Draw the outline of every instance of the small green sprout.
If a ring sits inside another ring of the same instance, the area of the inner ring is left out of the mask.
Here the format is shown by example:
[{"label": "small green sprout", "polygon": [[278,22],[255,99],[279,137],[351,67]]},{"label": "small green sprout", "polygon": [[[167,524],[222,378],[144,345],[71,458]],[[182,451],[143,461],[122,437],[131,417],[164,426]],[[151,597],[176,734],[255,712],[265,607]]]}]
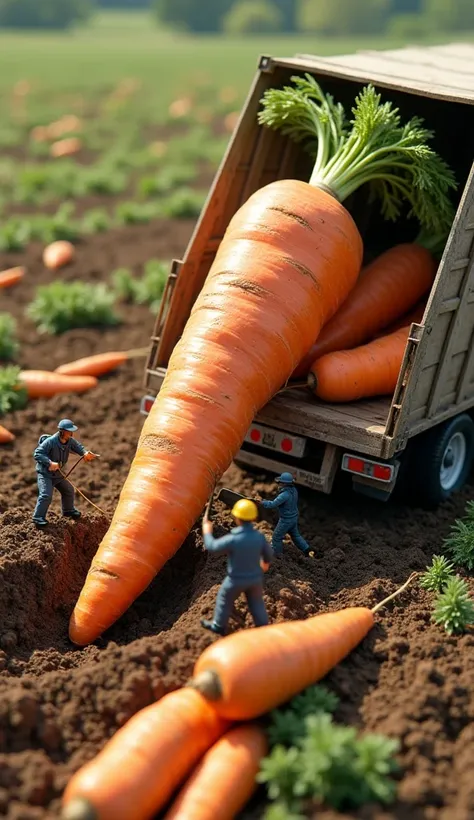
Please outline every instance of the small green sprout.
[{"label": "small green sprout", "polygon": [[470,510],[466,519],[456,520],[451,529],[451,535],[444,541],[444,549],[450,556],[455,565],[464,567],[470,571],[474,570],[474,521]]},{"label": "small green sprout", "polygon": [[13,316],[8,313],[0,313],[0,361],[10,361],[15,358],[19,349],[19,345],[16,336],[16,322]]},{"label": "small green sprout", "polygon": [[36,324],[40,333],[59,334],[73,328],[98,327],[117,325],[120,321],[114,311],[115,294],[103,284],[89,284],[81,281],[77,281],[69,283],[58,280],[48,285],[39,287],[34,300],[27,308],[26,313]]},{"label": "small green sprout", "polygon": [[433,616],[434,622],[443,626],[448,634],[463,633],[467,626],[474,623],[474,600],[470,597],[468,585],[463,579],[458,576],[453,576],[448,581],[443,591],[438,597],[435,603],[435,608]]},{"label": "small green sprout", "polygon": [[431,565],[421,577],[420,584],[424,589],[435,592],[441,592],[450,578],[454,575],[454,566],[443,556],[434,555],[432,561]]},{"label": "small green sprout", "polygon": [[8,413],[25,407],[27,403],[28,398],[26,389],[20,386],[19,380],[20,368],[12,365],[0,368],[0,418]]}]

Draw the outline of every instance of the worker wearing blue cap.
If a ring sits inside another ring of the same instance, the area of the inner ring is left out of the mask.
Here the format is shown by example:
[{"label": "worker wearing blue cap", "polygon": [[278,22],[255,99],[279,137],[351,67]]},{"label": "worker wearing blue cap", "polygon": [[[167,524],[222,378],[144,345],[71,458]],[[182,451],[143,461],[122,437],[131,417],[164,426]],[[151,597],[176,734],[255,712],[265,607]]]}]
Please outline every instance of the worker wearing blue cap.
[{"label": "worker wearing blue cap", "polygon": [[272,545],[275,555],[281,555],[283,551],[283,539],[285,535],[289,535],[295,545],[305,556],[314,557],[314,553],[299,532],[298,523],[299,512],[298,509],[298,493],[294,483],[293,477],[289,472],[283,472],[275,481],[283,487],[275,499],[260,502],[263,507],[272,509],[277,507],[279,514],[279,520],[272,537]]},{"label": "worker wearing blue cap", "polygon": [[47,526],[46,515],[52,500],[53,489],[57,489],[61,495],[63,515],[77,520],[81,514],[74,506],[74,489],[71,484],[62,474],[62,470],[67,462],[71,452],[83,457],[84,461],[91,461],[97,457],[94,453],[87,451],[84,446],[73,437],[78,428],[70,419],[63,419],[59,422],[57,432],[51,436],[42,435],[34,452],[36,466],[38,489],[38,497],[33,517],[34,523],[41,528]]}]

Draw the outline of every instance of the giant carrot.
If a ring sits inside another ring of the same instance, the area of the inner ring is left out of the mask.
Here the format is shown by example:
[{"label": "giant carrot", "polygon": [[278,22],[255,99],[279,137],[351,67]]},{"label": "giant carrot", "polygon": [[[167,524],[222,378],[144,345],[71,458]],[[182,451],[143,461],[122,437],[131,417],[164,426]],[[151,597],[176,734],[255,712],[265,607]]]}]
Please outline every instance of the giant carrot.
[{"label": "giant carrot", "polygon": [[249,724],[233,728],[225,735],[206,753],[166,814],[164,820],[232,820],[245,805],[257,788],[256,777],[260,767],[260,762],[267,752],[268,743],[263,729],[256,725]]},{"label": "giant carrot", "polygon": [[148,355],[148,348],[125,351],[113,351],[97,354],[79,359],[62,365],[56,368],[55,372],[66,375],[73,375],[77,376],[81,375],[98,377],[107,373],[115,369],[130,359],[142,357]]},{"label": "giant carrot", "polygon": [[10,443],[15,439],[15,435],[12,433],[7,429],[1,425],[0,426],[0,444],[3,444]]},{"label": "giant carrot", "polygon": [[376,334],[376,339],[377,337],[389,334],[403,327],[409,327],[413,323],[419,323],[422,321],[426,307],[426,299],[422,299],[414,308],[384,329],[379,333]]},{"label": "giant carrot", "polygon": [[173,692],[135,714],[112,738],[98,755],[85,765],[73,776],[64,793],[62,820],[149,820],[163,807],[199,759],[227,729],[229,724],[223,720],[198,692],[184,688]]},{"label": "giant carrot", "polygon": [[324,327],[308,353],[294,371],[293,378],[298,378],[307,374],[313,362],[326,354],[334,351],[351,349],[371,339],[379,331],[405,314],[432,286],[437,268],[434,256],[417,242],[395,246],[382,254],[362,270],[361,274],[354,288],[337,312]]},{"label": "giant carrot", "polygon": [[208,646],[195,663],[193,679],[188,683],[211,701],[217,713],[231,720],[248,720],[261,715],[283,703],[310,685],[320,680],[349,654],[366,636],[374,625],[374,614],[391,600],[405,590],[417,573],[413,573],[400,588],[371,609],[364,607],[352,607],[311,617],[305,620],[289,621],[252,630],[236,632]]},{"label": "giant carrot", "polygon": [[10,287],[16,284],[22,280],[25,274],[25,270],[22,266],[18,266],[0,272],[0,288],[5,288]]},{"label": "giant carrot", "polygon": [[425,144],[428,135],[417,121],[402,127],[398,114],[369,87],[357,98],[352,129],[347,126],[342,108],[331,100],[312,79],[294,78],[296,88],[266,91],[260,123],[318,144],[316,160],[310,183],[294,180],[275,181],[252,195],[232,218],[183,333],[172,354],[161,390],[143,427],[135,455],[110,526],[94,558],[70,622],[70,638],[81,646],[94,640],[124,612],[181,545],[202,510],[215,483],[240,448],[253,417],[284,384],[312,344],[315,332],[335,313],[355,284],[362,261],[362,240],[351,216],[341,203],[363,183],[390,177],[390,185],[383,189],[386,215],[397,213],[402,200],[408,200],[419,219],[438,224],[452,214],[446,190],[454,184],[451,172]]},{"label": "giant carrot", "polygon": [[98,384],[98,380],[94,377],[90,376],[66,376],[54,372],[38,370],[24,370],[19,373],[18,378],[20,385],[26,388],[28,394],[28,398],[32,399],[41,398],[47,398],[64,393],[82,393],[94,387]]},{"label": "giant carrot", "polygon": [[330,353],[315,361],[308,375],[308,386],[318,398],[328,402],[344,403],[375,396],[391,395],[395,390],[407,342],[410,325],[387,335],[381,336],[365,345],[349,350]]}]

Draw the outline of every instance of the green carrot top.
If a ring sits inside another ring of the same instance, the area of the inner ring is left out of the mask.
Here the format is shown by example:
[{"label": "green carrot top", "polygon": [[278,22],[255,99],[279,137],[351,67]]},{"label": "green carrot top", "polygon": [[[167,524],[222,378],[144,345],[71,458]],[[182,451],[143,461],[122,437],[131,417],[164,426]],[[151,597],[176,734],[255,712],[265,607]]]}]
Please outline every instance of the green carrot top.
[{"label": "green carrot top", "polygon": [[448,193],[457,187],[453,172],[440,156],[428,145],[434,134],[424,127],[422,118],[414,117],[403,125],[398,109],[393,107],[391,102],[381,102],[381,98],[372,85],[365,86],[356,98],[352,111],[353,117],[349,122],[342,105],[325,93],[310,74],[303,77],[292,77],[293,86],[267,90],[261,100],[263,107],[258,116],[259,123],[289,136],[296,142],[306,142],[306,148],[316,160],[309,184],[328,188],[342,202],[365,183],[370,183],[372,197],[381,199],[382,213],[386,219],[395,220],[399,217],[404,202],[411,204],[409,216],[414,216],[422,227],[437,234],[448,232],[455,213]]}]

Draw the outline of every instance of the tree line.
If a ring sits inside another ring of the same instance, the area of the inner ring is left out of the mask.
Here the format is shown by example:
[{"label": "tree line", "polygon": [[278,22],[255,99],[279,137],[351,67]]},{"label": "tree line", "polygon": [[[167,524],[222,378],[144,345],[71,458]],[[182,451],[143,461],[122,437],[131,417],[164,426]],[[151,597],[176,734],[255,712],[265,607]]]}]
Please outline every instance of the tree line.
[{"label": "tree line", "polygon": [[149,9],[159,23],[184,31],[200,34],[212,33],[243,34],[304,32],[325,36],[344,36],[378,34],[389,34],[400,37],[422,37],[431,31],[454,32],[474,29],[474,0],[0,0],[0,27],[48,28],[64,29],[76,24],[86,22],[96,8],[135,9]]}]

